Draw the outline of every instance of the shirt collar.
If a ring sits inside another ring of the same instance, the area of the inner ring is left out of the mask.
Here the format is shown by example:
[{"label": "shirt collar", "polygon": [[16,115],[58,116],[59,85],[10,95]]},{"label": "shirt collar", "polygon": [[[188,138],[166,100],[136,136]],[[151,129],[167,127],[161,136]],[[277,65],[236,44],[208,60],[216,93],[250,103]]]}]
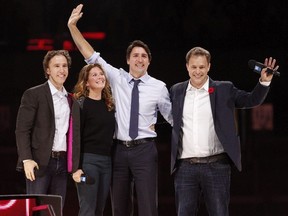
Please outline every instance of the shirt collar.
[{"label": "shirt collar", "polygon": [[63,91],[60,91],[52,84],[50,80],[48,80],[48,82],[50,89],[52,95],[56,94],[57,92],[61,92],[63,95],[67,97],[68,94],[65,88],[64,87],[63,85],[62,90]]},{"label": "shirt collar", "polygon": [[[143,82],[144,82],[144,83],[148,81],[149,77],[150,77],[146,71],[146,73],[138,79],[142,80],[140,81]],[[135,79],[129,72],[128,78],[128,82],[131,83],[133,79]]]},{"label": "shirt collar", "polygon": [[[201,89],[207,91],[208,93],[209,85],[209,76],[208,78],[204,84],[199,90]],[[188,84],[186,91],[194,90],[198,90],[196,88],[191,85],[190,81],[189,79]]]}]

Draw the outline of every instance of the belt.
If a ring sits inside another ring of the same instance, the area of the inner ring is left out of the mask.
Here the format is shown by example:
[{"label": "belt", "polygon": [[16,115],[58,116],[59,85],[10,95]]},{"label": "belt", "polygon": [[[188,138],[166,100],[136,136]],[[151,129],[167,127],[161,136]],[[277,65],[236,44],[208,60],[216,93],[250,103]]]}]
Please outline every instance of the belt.
[{"label": "belt", "polygon": [[227,154],[226,153],[222,153],[220,154],[204,157],[195,157],[180,159],[180,162],[189,162],[191,164],[198,164],[211,163],[223,160],[227,160],[228,158]]},{"label": "belt", "polygon": [[66,151],[52,151],[51,154],[51,158],[61,158],[66,157]]},{"label": "belt", "polygon": [[120,144],[121,144],[127,147],[127,148],[136,146],[140,144],[143,144],[148,142],[152,142],[156,139],[152,138],[142,138],[144,139],[139,139],[127,141],[117,140],[117,143]]}]

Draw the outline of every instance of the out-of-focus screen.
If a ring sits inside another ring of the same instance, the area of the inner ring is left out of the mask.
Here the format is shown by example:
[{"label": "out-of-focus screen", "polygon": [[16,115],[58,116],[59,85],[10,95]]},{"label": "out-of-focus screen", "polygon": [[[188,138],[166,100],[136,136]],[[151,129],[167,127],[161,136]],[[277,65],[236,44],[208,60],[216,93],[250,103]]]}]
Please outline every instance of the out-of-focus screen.
[{"label": "out-of-focus screen", "polygon": [[20,195],[0,195],[0,216],[62,216],[61,196],[47,195],[24,195],[18,194]]},{"label": "out-of-focus screen", "polygon": [[36,206],[36,197],[32,198],[18,197],[10,197],[13,199],[0,199],[0,215],[3,216],[31,216],[33,215],[32,210],[32,208]]}]

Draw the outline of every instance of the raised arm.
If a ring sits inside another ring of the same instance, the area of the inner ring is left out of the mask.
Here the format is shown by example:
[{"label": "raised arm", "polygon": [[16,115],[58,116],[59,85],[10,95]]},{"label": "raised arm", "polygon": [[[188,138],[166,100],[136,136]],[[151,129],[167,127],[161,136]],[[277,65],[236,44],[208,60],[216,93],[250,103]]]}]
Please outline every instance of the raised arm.
[{"label": "raised arm", "polygon": [[83,13],[82,10],[83,6],[84,5],[80,4],[75,8],[74,8],[69,19],[67,24],[74,42],[81,53],[85,59],[87,59],[92,56],[93,52],[94,54],[94,50],[93,48],[83,36],[79,30],[77,26],[77,24],[78,20],[82,17]]}]

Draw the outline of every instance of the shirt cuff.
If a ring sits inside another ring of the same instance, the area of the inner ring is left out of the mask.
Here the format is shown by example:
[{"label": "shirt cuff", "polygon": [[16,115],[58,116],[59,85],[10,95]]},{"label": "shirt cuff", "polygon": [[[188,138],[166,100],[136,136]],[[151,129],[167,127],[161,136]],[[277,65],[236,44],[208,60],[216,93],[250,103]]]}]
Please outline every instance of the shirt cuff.
[{"label": "shirt cuff", "polygon": [[31,159],[25,159],[27,160],[23,160],[23,163],[30,161],[34,161]]},{"label": "shirt cuff", "polygon": [[89,64],[94,64],[99,56],[100,56],[100,53],[94,51],[94,52],[90,58],[86,59],[85,60],[86,63]]},{"label": "shirt cuff", "polygon": [[260,81],[260,78],[259,80],[260,84],[264,86],[269,86],[271,82],[272,81]]}]

